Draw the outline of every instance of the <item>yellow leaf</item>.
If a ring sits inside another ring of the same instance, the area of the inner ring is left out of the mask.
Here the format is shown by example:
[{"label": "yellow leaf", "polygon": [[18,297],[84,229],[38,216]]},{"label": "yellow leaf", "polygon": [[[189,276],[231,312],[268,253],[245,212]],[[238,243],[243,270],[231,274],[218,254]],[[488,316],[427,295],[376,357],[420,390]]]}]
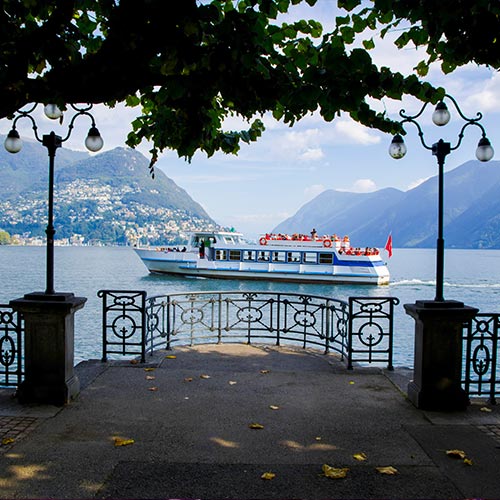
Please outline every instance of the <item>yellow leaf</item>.
[{"label": "yellow leaf", "polygon": [[135,359],[131,359],[133,360],[130,360],[130,364],[133,364],[134,365],[139,363],[139,360]]},{"label": "yellow leaf", "polygon": [[115,447],[131,445],[132,444],[134,444],[134,439],[125,439],[116,437],[115,439],[114,437],[114,443]]},{"label": "yellow leaf", "polygon": [[264,369],[260,370],[261,375],[262,374],[266,374],[270,373],[270,370],[268,369]]},{"label": "yellow leaf", "polygon": [[279,408],[279,406],[275,405],[271,405],[268,407],[272,410],[278,410]]},{"label": "yellow leaf", "polygon": [[166,354],[165,359],[176,359],[176,355],[167,355]]},{"label": "yellow leaf", "polygon": [[492,409],[487,407],[481,407],[480,410],[482,412],[492,412]]},{"label": "yellow leaf", "polygon": [[250,429],[255,429],[257,430],[264,429],[264,426],[262,424],[256,423],[250,423],[249,426]]},{"label": "yellow leaf", "polygon": [[321,441],[322,439],[322,437],[320,436],[316,436],[315,439],[317,441]]},{"label": "yellow leaf", "polygon": [[146,380],[155,380],[155,376],[148,375],[144,378],[146,378]]},{"label": "yellow leaf", "polygon": [[464,464],[469,465],[473,465],[473,461],[472,460],[468,458],[464,458],[464,461],[463,459]]},{"label": "yellow leaf", "polygon": [[361,452],[362,453],[357,453],[353,455],[353,458],[358,461],[366,461],[367,459],[367,455],[365,453]]},{"label": "yellow leaf", "polygon": [[183,381],[187,382],[191,382],[193,381],[193,377],[187,377],[183,379],[185,380]]},{"label": "yellow leaf", "polygon": [[15,439],[13,438],[7,437],[2,439],[1,444],[4,446],[11,444],[15,442]]},{"label": "yellow leaf", "polygon": [[229,381],[229,385],[234,385],[238,383],[235,381]]},{"label": "yellow leaf", "polygon": [[151,367],[144,368],[144,371],[149,372],[151,372],[155,370],[156,369],[152,367]]},{"label": "yellow leaf", "polygon": [[454,449],[450,449],[452,450],[447,450],[446,453],[449,456],[453,458],[457,458],[464,459],[466,458],[466,453],[462,450]]},{"label": "yellow leaf", "polygon": [[267,480],[271,480],[275,478],[276,474],[271,472],[266,472],[261,475],[261,479]]},{"label": "yellow leaf", "polygon": [[204,374],[200,375],[200,378],[203,379],[208,379],[212,378],[210,376],[206,374]]},{"label": "yellow leaf", "polygon": [[390,475],[394,475],[398,474],[398,470],[395,468],[391,466],[385,466],[383,467],[376,467],[377,472],[378,472],[381,474]]},{"label": "yellow leaf", "polygon": [[349,470],[348,468],[336,468],[331,466],[327,464],[322,465],[322,470],[325,476],[332,479],[341,479],[346,477]]},{"label": "yellow leaf", "polygon": [[158,387],[154,386],[155,387],[149,387],[149,389],[147,390],[154,392],[158,391]]},{"label": "yellow leaf", "polygon": [[353,385],[356,383],[353,381],[349,381],[349,385]]}]

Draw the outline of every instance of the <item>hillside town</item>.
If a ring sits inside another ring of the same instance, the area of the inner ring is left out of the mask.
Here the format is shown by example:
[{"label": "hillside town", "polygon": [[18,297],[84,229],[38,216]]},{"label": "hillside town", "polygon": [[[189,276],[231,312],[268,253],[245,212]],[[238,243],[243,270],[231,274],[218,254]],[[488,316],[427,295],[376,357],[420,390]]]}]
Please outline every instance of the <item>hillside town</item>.
[{"label": "hillside town", "polygon": [[[142,189],[129,186],[112,186],[97,180],[88,180],[76,179],[55,188],[54,224],[56,229],[55,245],[108,245],[112,244],[127,245],[150,245],[182,242],[186,233],[200,228],[214,229],[218,227],[212,220],[198,217],[178,208],[161,207],[135,201]],[[39,196],[20,197],[14,200],[7,200],[0,202],[0,244],[33,245],[45,245],[45,227],[47,223],[47,204],[44,193],[40,191]]]}]

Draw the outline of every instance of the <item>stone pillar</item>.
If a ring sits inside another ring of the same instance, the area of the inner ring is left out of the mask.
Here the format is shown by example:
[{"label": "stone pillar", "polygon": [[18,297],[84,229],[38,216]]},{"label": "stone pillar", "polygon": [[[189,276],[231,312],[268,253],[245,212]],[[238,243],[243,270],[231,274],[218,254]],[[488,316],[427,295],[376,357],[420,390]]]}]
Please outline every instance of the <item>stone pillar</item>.
[{"label": "stone pillar", "polygon": [[450,411],[465,410],[469,403],[468,396],[461,387],[462,369],[462,339],[464,323],[470,320],[478,313],[478,309],[466,306],[460,301],[416,301],[416,304],[404,304],[405,311],[415,319],[414,378],[408,385],[408,397],[417,408],[439,411]]},{"label": "stone pillar", "polygon": [[33,292],[21,298],[10,301],[10,306],[22,314],[24,321],[24,350],[25,372],[24,380],[18,389],[17,395],[21,403],[52,404],[62,406],[78,395],[80,388],[78,379],[74,371],[74,313],[83,307],[87,299],[82,297],[76,297],[71,293],[61,293],[47,294],[39,292]]}]

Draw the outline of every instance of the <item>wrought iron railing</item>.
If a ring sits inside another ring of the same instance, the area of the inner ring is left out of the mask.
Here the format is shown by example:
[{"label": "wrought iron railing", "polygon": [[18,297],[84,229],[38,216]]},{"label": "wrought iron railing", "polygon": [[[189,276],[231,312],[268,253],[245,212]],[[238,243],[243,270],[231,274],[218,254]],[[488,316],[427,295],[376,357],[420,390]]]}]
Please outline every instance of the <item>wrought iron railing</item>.
[{"label": "wrought iron railing", "polygon": [[327,354],[331,349],[345,355],[348,304],[340,300],[300,294],[286,294],[267,292],[200,292],[187,294],[173,294],[148,298],[148,316],[151,325],[156,326],[149,333],[154,339],[163,338],[167,348],[176,343],[191,345],[203,343],[241,342],[250,343],[255,340],[273,341],[277,346],[285,342],[292,342],[303,347],[312,346],[320,347]]},{"label": "wrought iron railing", "polygon": [[17,312],[13,311],[10,305],[0,304],[0,387],[17,387],[22,381],[24,373],[23,358],[23,323],[21,315]]},{"label": "wrought iron railing", "polygon": [[479,313],[469,322],[465,324],[463,340],[464,351],[463,387],[469,396],[486,396],[492,404],[496,404],[496,397],[500,395],[500,368],[498,360],[499,354],[499,344],[500,314],[493,314]]},{"label": "wrought iron railing", "polygon": [[347,351],[348,357],[348,368],[352,369],[353,361],[370,363],[377,362],[388,362],[388,370],[393,370],[394,307],[400,303],[399,299],[391,297],[385,298],[363,297],[349,297],[349,330]]},{"label": "wrought iron railing", "polygon": [[[326,297],[301,294],[265,292],[208,292],[182,293],[154,296],[147,299],[137,291],[100,290],[99,296],[103,298],[103,321],[104,347],[103,360],[107,360],[107,354],[129,354],[140,353],[143,360],[146,352],[151,353],[160,348],[171,349],[174,344],[191,345],[202,343],[242,342],[271,342],[277,345],[288,343],[322,350],[325,354],[334,351],[347,361],[349,369],[357,362],[376,363],[387,363],[388,368],[392,369],[393,306],[400,301],[393,298],[351,298],[349,302]],[[142,331],[137,322],[133,321],[131,311],[144,321]],[[114,351],[108,350],[117,343],[120,349]],[[145,310],[141,311],[145,300]]]},{"label": "wrought iron railing", "polygon": [[146,309],[145,305],[146,297],[146,291],[99,290],[98,295],[103,301],[102,318],[103,352],[102,360],[107,361],[109,354],[130,355],[140,355],[141,362],[145,362],[146,352]]}]

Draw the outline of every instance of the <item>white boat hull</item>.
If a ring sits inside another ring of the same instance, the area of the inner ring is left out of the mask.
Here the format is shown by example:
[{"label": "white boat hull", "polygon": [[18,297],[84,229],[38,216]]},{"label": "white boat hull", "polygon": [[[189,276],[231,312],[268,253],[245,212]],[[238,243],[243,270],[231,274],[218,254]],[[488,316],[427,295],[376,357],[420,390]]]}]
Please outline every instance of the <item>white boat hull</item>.
[{"label": "white boat hull", "polygon": [[226,279],[239,279],[327,284],[342,283],[381,285],[388,285],[390,277],[386,266],[378,264],[377,259],[372,259],[368,257],[345,257],[340,260],[341,265],[313,265],[289,263],[245,262],[218,261],[200,257],[194,252],[165,252],[148,249],[134,249],[151,273],[167,274],[192,277]]}]

